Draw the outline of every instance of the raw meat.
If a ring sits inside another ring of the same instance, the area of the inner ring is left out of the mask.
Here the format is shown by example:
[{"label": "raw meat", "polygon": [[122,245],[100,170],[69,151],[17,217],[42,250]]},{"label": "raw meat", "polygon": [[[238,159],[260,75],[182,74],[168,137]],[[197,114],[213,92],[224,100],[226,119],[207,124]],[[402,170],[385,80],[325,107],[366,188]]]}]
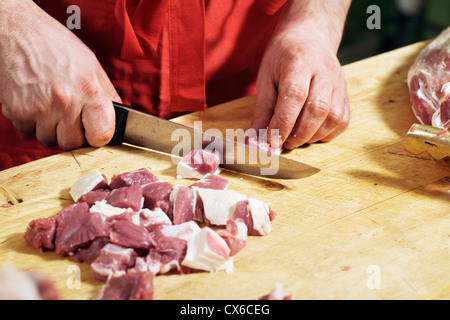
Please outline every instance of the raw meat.
[{"label": "raw meat", "polygon": [[170,195],[173,190],[173,184],[163,181],[153,182],[148,184],[143,188],[144,206],[146,208],[152,210],[156,208],[159,208],[167,214],[170,209]]},{"label": "raw meat", "polygon": [[107,282],[100,292],[96,299],[99,300],[153,300],[153,274],[150,272],[138,272],[130,269],[126,274],[116,277],[109,278]]},{"label": "raw meat", "polygon": [[274,289],[268,294],[258,299],[260,300],[291,300],[291,295],[287,295],[283,286],[281,283],[277,282],[278,283],[275,283]]},{"label": "raw meat", "polygon": [[100,201],[105,200],[111,191],[112,190],[98,189],[86,193],[82,195],[78,198],[77,202],[86,202],[90,208],[91,207],[97,202]]},{"label": "raw meat", "polygon": [[254,136],[249,137],[247,141],[247,145],[257,149],[272,153],[279,155],[283,150],[281,147],[277,148],[272,147],[268,142],[267,139],[267,135],[265,132],[265,134]]},{"label": "raw meat", "polygon": [[175,187],[170,196],[170,200],[172,204],[172,208],[173,224],[180,224],[188,221],[193,220],[197,202],[197,194],[195,190],[191,188],[179,185]]},{"label": "raw meat", "polygon": [[118,188],[111,191],[105,199],[107,204],[109,204],[114,207],[122,208],[126,209],[129,208],[135,212],[139,212],[141,210],[143,202],[143,190],[142,186],[138,185],[130,185],[132,186]]},{"label": "raw meat", "polygon": [[177,164],[177,178],[188,178],[199,179],[203,178],[207,174],[215,174],[219,173],[220,156],[215,152],[200,149],[196,149],[191,151],[188,155],[184,156]]},{"label": "raw meat", "polygon": [[110,183],[110,188],[113,189],[134,185],[145,185],[149,183],[154,182],[159,180],[151,171],[146,168],[142,168],[137,170],[123,173],[113,176]]},{"label": "raw meat", "polygon": [[92,269],[94,278],[102,281],[106,281],[110,277],[114,276],[118,276],[126,274],[126,270],[134,265],[137,255],[133,249],[127,248],[117,245],[111,243],[107,243],[101,250],[99,255],[91,264],[91,269]]},{"label": "raw meat", "polygon": [[225,241],[230,249],[230,256],[234,255],[246,246],[247,242],[247,234],[248,230],[247,226],[243,220],[239,218],[235,219],[236,220],[229,219],[226,224],[226,229],[222,229],[217,231],[217,232]]},{"label": "raw meat", "polygon": [[56,219],[55,250],[56,254],[62,254],[71,252],[79,247],[87,244],[98,237],[104,237],[108,235],[106,226],[99,213],[90,213],[87,203],[77,203],[62,210],[58,215]]},{"label": "raw meat", "polygon": [[226,242],[213,230],[208,227],[204,227],[193,237],[188,242],[186,255],[182,263],[182,265],[198,270],[210,271],[211,272],[222,270],[226,270],[228,272],[232,272],[232,260],[230,257],[230,250]]},{"label": "raw meat", "polygon": [[235,209],[236,205],[239,201],[246,200],[246,196],[231,190],[220,190],[201,188],[195,188],[200,202],[198,205],[202,214],[203,220],[207,226],[215,225],[218,226],[225,226],[228,220],[235,218]]},{"label": "raw meat", "polygon": [[[162,274],[172,271],[182,274],[192,271],[220,271],[233,272],[233,256],[247,244],[247,234],[267,234],[270,229],[270,221],[274,216],[274,212],[263,202],[227,189],[228,180],[208,173],[199,181],[190,186],[174,185],[160,180],[145,168],[134,171],[115,175],[110,184],[100,172],[86,175],[77,180],[75,191],[76,203],[62,210],[54,216],[34,220],[30,222],[24,236],[27,243],[39,250],[55,250],[55,254],[68,255],[73,261],[90,263],[95,280],[107,281],[97,299],[145,299],[153,297],[152,275]],[[206,227],[200,228],[198,222],[206,222]],[[80,190],[86,190],[85,194],[80,194]]]},{"label": "raw meat", "polygon": [[198,181],[189,186],[191,187],[204,188],[220,190],[226,190],[228,187],[228,180],[217,175],[208,173],[202,178]]},{"label": "raw meat", "polygon": [[57,215],[46,218],[41,218],[31,221],[28,226],[25,233],[24,237],[27,243],[36,249],[55,249],[54,240],[56,229],[56,221]]},{"label": "raw meat", "polygon": [[126,247],[136,249],[149,249],[151,245],[151,241],[150,236],[146,228],[142,226],[139,226],[128,220],[120,220],[112,223],[112,229],[110,233],[110,241],[116,244]]},{"label": "raw meat", "polygon": [[236,206],[235,214],[236,218],[240,218],[244,221],[247,226],[249,235],[253,235],[257,236],[266,235],[270,232],[271,228],[270,221],[270,213],[271,211],[268,205],[260,200],[252,198],[248,198],[247,200],[240,201]]},{"label": "raw meat", "polygon": [[172,222],[165,212],[164,214],[164,212],[159,208],[155,208],[154,210],[150,210],[145,208],[141,210],[140,215],[140,220],[139,224],[145,227],[145,226],[159,224],[172,224]]},{"label": "raw meat", "polygon": [[107,178],[98,170],[94,170],[77,179],[69,192],[71,196],[75,202],[84,194],[93,190],[100,189],[109,189]]},{"label": "raw meat", "polygon": [[413,112],[419,121],[424,124],[447,129],[450,129],[450,27],[445,30],[422,50],[417,57],[414,63],[410,68],[407,80]]}]

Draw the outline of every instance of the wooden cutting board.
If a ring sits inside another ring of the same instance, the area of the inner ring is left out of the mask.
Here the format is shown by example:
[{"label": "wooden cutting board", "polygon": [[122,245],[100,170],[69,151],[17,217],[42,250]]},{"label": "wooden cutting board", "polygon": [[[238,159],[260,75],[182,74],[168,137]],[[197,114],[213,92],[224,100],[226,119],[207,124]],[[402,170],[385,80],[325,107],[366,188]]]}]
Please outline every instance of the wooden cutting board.
[{"label": "wooden cutting board", "polygon": [[[256,299],[269,292],[277,281],[296,299],[450,299],[450,170],[440,166],[427,155],[413,156],[403,150],[403,141],[408,129],[416,120],[411,110],[405,78],[409,67],[425,43],[419,43],[345,66],[352,116],[348,130],[330,143],[312,145],[289,152],[286,156],[321,168],[320,172],[310,177],[298,180],[269,180],[243,175],[225,170],[221,174],[230,180],[229,188],[269,202],[278,214],[272,225],[272,233],[263,237],[251,237],[246,247],[234,257],[234,273],[198,273],[186,275],[161,275],[154,279],[155,299]],[[54,281],[63,299],[93,299],[103,284],[93,279],[89,265],[76,263],[50,252],[41,253],[28,246],[23,239],[24,230],[32,219],[53,215],[72,203],[68,192],[74,181],[91,170],[98,169],[110,178],[113,174],[147,167],[162,179],[177,184],[190,184],[191,180],[175,180],[176,168],[168,155],[128,146],[76,149],[75,150],[0,172],[0,205],[9,201],[16,204],[9,208],[0,208],[0,264],[38,271]],[[173,120],[191,126],[195,121],[202,120],[203,129],[249,128],[255,96],[249,96],[210,108],[202,114],[196,112]]]}]

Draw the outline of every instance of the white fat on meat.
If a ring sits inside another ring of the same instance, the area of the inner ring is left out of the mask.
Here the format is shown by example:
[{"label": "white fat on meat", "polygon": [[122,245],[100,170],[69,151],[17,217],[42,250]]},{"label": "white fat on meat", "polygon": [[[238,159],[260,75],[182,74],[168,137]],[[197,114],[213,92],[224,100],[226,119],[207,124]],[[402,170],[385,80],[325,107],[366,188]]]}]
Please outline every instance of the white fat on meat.
[{"label": "white fat on meat", "polygon": [[166,225],[161,228],[161,232],[164,236],[173,237],[181,239],[188,241],[201,231],[201,229],[197,223],[193,221],[189,221],[181,224],[173,225]]},{"label": "white fat on meat", "polygon": [[99,170],[94,170],[81,177],[73,184],[71,189],[69,193],[74,201],[77,202],[80,197],[84,194],[92,190],[99,184],[104,180],[104,177]]},{"label": "white fat on meat", "polygon": [[124,264],[128,264],[132,261],[135,254],[133,249],[124,247],[111,243],[107,243],[101,250],[99,257],[91,263],[91,268],[94,273],[101,277],[107,278],[111,276],[120,276],[126,274],[126,268],[124,268]]},{"label": "white fat on meat", "polygon": [[226,225],[226,222],[230,219],[234,219],[235,207],[238,202],[247,199],[246,195],[230,190],[221,190],[201,188],[195,188],[198,196],[202,202],[203,210],[203,219],[208,223],[212,225],[218,225],[216,226]]},{"label": "white fat on meat", "polygon": [[[106,200],[102,200],[100,201],[96,201],[94,205],[89,209],[90,214],[91,213],[95,212],[100,214],[104,222],[107,218],[117,215],[121,214],[128,211],[128,212],[132,212],[134,211],[130,208],[126,208],[128,209],[123,208],[115,207],[107,203],[106,204]],[[136,213],[131,216],[132,222],[137,225],[141,224],[140,223],[139,215]]]},{"label": "white fat on meat", "polygon": [[152,210],[145,208],[141,210],[140,214],[147,220],[144,224],[144,226],[150,225],[153,224],[165,224],[170,225],[173,223],[172,222],[165,212],[161,209],[160,208],[156,208]]},{"label": "white fat on meat", "polygon": [[[201,150],[192,150],[189,154],[185,156],[178,162],[177,167],[177,179],[184,179],[182,178],[191,179],[202,179],[207,174],[212,174],[216,175],[220,173],[221,169],[219,166],[220,160],[218,155],[209,151],[199,149]],[[203,160],[212,164],[210,169],[215,171],[213,172],[200,172],[195,168],[195,164],[201,164]],[[193,158],[196,161],[193,165],[191,162]],[[210,162],[213,160],[213,164]]]},{"label": "white fat on meat", "polygon": [[212,229],[208,227],[204,227],[193,237],[187,242],[187,249],[186,254],[182,262],[183,265],[193,269],[212,272],[224,270],[229,273],[233,272],[233,261],[230,257],[230,250],[224,239]]},{"label": "white fat on meat", "polygon": [[260,200],[252,198],[248,198],[248,209],[252,220],[252,224],[253,230],[257,232],[260,235],[265,235],[269,234],[271,230],[270,217],[269,215],[270,213],[269,205]]}]

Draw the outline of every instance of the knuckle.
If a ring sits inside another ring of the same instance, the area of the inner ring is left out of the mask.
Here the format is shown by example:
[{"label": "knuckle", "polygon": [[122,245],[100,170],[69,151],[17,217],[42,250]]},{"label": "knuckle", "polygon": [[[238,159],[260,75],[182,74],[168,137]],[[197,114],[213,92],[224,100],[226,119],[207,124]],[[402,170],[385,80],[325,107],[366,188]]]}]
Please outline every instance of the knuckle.
[{"label": "knuckle", "polygon": [[280,92],[280,93],[283,99],[289,99],[294,100],[300,102],[304,102],[306,99],[308,94],[306,90],[300,85],[293,83],[289,85]]},{"label": "knuckle", "polygon": [[329,115],[330,109],[330,105],[326,102],[322,100],[316,100],[308,103],[312,106],[311,110],[312,116],[316,119],[323,119]]},{"label": "knuckle", "polygon": [[343,120],[343,113],[338,111],[330,111],[327,117],[327,122],[328,122],[330,127],[337,127]]}]

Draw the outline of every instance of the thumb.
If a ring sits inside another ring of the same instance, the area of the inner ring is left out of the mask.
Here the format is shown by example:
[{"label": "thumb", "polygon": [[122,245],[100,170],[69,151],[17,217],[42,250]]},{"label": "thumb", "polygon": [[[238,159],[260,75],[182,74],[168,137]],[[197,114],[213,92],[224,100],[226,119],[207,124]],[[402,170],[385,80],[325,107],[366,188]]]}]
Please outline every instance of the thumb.
[{"label": "thumb", "polygon": [[101,103],[90,103],[83,108],[82,113],[82,121],[85,131],[85,136],[88,143],[94,147],[98,147],[106,145],[113,137],[115,129],[115,114],[112,102],[107,100]]}]

